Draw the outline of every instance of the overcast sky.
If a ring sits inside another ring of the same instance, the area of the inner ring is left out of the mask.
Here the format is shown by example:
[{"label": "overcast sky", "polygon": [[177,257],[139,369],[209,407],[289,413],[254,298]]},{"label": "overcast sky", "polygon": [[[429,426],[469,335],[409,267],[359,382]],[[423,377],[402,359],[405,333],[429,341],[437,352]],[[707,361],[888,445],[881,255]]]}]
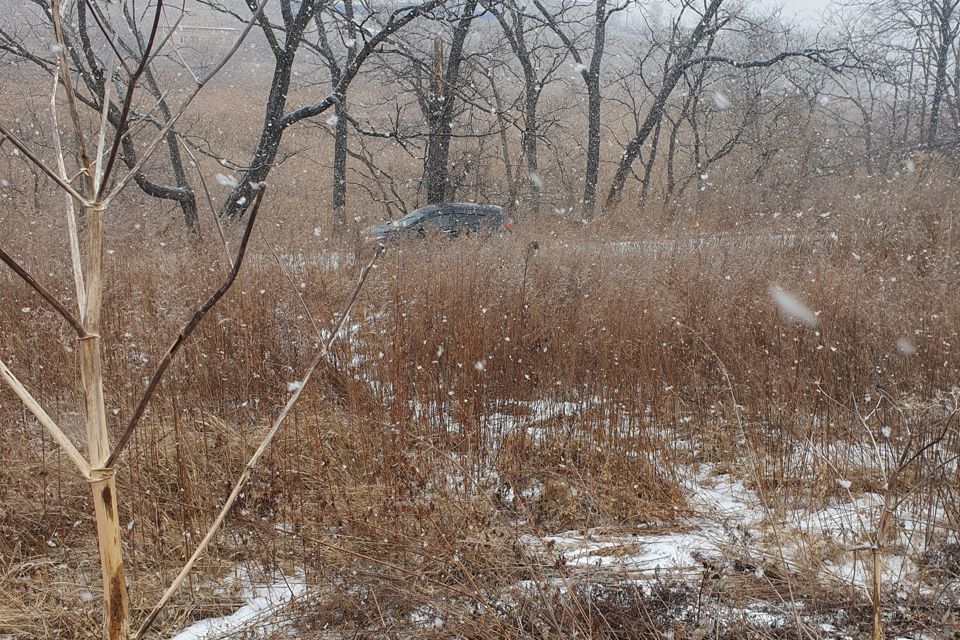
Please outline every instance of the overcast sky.
[{"label": "overcast sky", "polygon": [[827,6],[831,4],[832,0],[755,0],[771,6],[782,6],[786,15],[792,14],[808,18],[816,18]]}]

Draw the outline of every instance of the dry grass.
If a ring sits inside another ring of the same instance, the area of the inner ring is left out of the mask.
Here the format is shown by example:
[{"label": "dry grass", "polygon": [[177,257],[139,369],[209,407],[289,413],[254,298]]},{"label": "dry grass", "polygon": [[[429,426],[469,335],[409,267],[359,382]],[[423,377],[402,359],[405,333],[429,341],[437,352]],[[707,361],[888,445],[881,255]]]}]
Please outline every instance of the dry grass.
[{"label": "dry grass", "polygon": [[[937,432],[957,378],[957,269],[951,193],[920,187],[870,196],[824,225],[793,223],[788,247],[771,234],[693,245],[681,239],[616,251],[610,245],[616,225],[594,231],[532,224],[513,238],[406,247],[389,252],[362,298],[351,331],[268,455],[191,587],[180,595],[161,628],[169,630],[231,606],[207,586],[238,563],[303,571],[318,590],[296,619],[307,628],[390,635],[415,631],[418,637],[562,637],[577,630],[597,638],[696,632],[704,620],[671,616],[696,599],[723,603],[744,592],[736,575],[700,594],[668,581],[647,593],[604,580],[583,581],[560,564],[533,557],[517,539],[571,529],[669,526],[688,512],[681,481],[686,465],[709,463],[762,487],[777,512],[838,498],[837,476],[851,479],[853,494],[878,490],[878,461],[849,456],[850,446],[867,437],[853,410],[871,404],[864,396],[889,397],[869,427],[888,426],[897,444]],[[351,250],[318,242],[302,264],[280,271],[267,248],[275,241],[269,228],[236,288],[183,351],[133,442],[119,477],[135,612],[145,609],[188,554],[316,344],[298,294],[320,326],[328,326],[352,283]],[[4,393],[0,488],[4,600],[0,628],[19,637],[84,637],[97,625],[97,570],[83,559],[94,541],[85,492],[32,421]],[[168,235],[160,244],[128,231],[109,246],[107,402],[120,422],[176,327],[223,270],[216,252]],[[62,413],[77,397],[73,349],[57,319],[6,273],[1,314],[3,357],[69,427],[80,419]],[[955,536],[958,521],[953,466],[936,466],[960,447],[955,426],[941,447],[904,475],[902,492],[912,492],[918,514],[946,511]],[[767,291],[775,281],[821,313],[816,330],[781,321]],[[45,253],[17,234],[7,243],[69,298],[69,282]],[[928,562],[955,581],[947,535],[929,540]],[[798,568],[794,595],[823,597],[815,572]],[[430,611],[447,622],[440,629],[411,625],[412,612]],[[570,414],[539,415],[535,401],[571,402]],[[803,459],[794,454],[807,441],[835,454]],[[848,593],[829,599],[839,608],[863,607]],[[897,352],[896,341],[906,335],[917,348],[913,356]],[[514,592],[523,580],[541,581],[544,591]],[[811,563],[831,557],[810,541]],[[750,450],[760,455],[760,473],[748,463]],[[326,267],[329,252],[337,252],[341,266]]]},{"label": "dry grass", "polygon": [[[704,564],[699,583],[657,575],[643,588],[602,572],[583,576],[556,553],[535,554],[519,540],[571,530],[679,530],[694,511],[684,483],[698,465],[732,475],[766,497],[770,519],[885,489],[883,472],[942,432],[944,440],[905,466],[896,490],[916,519],[940,523],[924,531],[922,565],[952,591],[954,608],[931,609],[931,594],[909,594],[888,622],[903,631],[957,620],[957,456],[960,436],[947,416],[957,407],[960,233],[954,182],[935,167],[885,183],[827,180],[777,208],[761,206],[760,187],[737,183],[731,162],[729,185],[663,207],[632,202],[586,226],[547,213],[535,220],[518,215],[519,232],[507,238],[412,245],[390,250],[360,297],[350,329],[258,469],[211,552],[155,630],[158,636],[236,607],[239,595],[221,587],[235,566],[302,573],[312,590],[285,615],[309,637],[326,629],[346,637],[560,638],[565,637],[808,637],[800,627],[719,626],[724,611],[755,602],[805,601],[827,620],[861,633],[870,619],[862,592],[822,581],[821,567],[844,552],[817,534],[792,528],[767,544],[794,544],[805,562],[784,569],[776,556],[753,558],[733,536],[719,565]],[[180,354],[122,461],[118,479],[135,621],[148,610],[193,548],[317,345],[313,323],[328,329],[354,282],[357,247],[329,239],[317,192],[297,186],[298,169],[280,167],[250,257],[235,287]],[[5,389],[0,401],[0,631],[18,637],[90,637],[99,626],[98,569],[87,489]],[[209,227],[198,240],[183,235],[174,214],[130,195],[124,205],[131,218],[110,220],[105,335],[106,396],[115,430],[129,414],[154,365],[191,309],[215,287],[225,268]],[[81,431],[74,345],[66,330],[12,274],[0,271],[0,354],[72,436]],[[71,291],[56,208],[61,202],[43,190],[36,211],[23,207],[34,195],[0,209],[5,245],[67,301]],[[771,284],[782,286],[820,313],[816,329],[782,320],[769,296]],[[380,215],[371,198],[352,191],[351,212],[364,223]],[[196,107],[214,117],[229,103],[214,89]],[[380,160],[398,173],[409,159],[387,149]],[[329,150],[321,145],[303,155],[318,164]],[[903,338],[917,349],[909,356],[896,347]],[[867,446],[889,428],[883,448]]]}]

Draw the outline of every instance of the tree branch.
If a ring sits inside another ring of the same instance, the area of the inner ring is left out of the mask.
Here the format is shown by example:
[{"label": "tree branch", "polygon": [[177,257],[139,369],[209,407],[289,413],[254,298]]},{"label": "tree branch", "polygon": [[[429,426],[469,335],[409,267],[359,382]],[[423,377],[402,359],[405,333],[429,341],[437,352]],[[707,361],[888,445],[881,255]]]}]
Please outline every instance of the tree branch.
[{"label": "tree branch", "polygon": [[249,241],[266,188],[264,182],[260,184],[238,251],[237,257],[226,279],[214,294],[197,310],[179,333],[161,360],[139,401],[124,431],[107,460],[106,467],[111,467],[126,446],[132,434],[144,413],[149,402],[177,353],[206,315],[230,289],[238,275],[244,259]]},{"label": "tree branch", "polygon": [[181,117],[193,100],[213,77],[217,75],[237,51],[258,18],[262,13],[268,0],[261,0],[257,11],[253,15],[240,35],[226,55],[212,68],[206,76],[199,81],[193,91],[189,93],[169,119],[161,128],[157,136],[151,141],[139,162],[117,183],[113,189],[103,200],[103,206],[106,206],[141,169],[144,163],[149,159],[159,143],[165,138],[167,133]]},{"label": "tree branch", "polygon": [[33,289],[67,321],[76,332],[78,337],[82,339],[89,336],[77,318],[72,315],[55,297],[43,284],[38,281],[0,247],[0,261],[2,261]]},{"label": "tree branch", "polygon": [[[839,73],[846,69],[862,68],[858,59],[855,64],[850,64],[846,57],[852,55],[849,49],[844,48],[826,49],[807,48],[802,50],[781,52],[769,59],[741,61],[727,56],[717,55],[707,55],[692,59],[684,65],[685,69],[701,64],[716,63],[726,64],[738,69],[748,69],[772,66],[787,59],[800,57],[808,59],[826,67],[835,73]],[[837,53],[845,53],[844,59],[839,62],[832,60],[830,56]]]},{"label": "tree branch", "polygon": [[342,77],[331,94],[319,102],[301,107],[283,117],[280,124],[281,128],[286,128],[304,119],[316,116],[330,108],[337,101],[337,97],[345,92],[347,87],[357,74],[364,61],[373,53],[375,49],[389,37],[421,15],[445,4],[448,0],[430,0],[413,8],[402,8],[394,11],[381,30],[368,40],[357,54],[352,63],[344,68]]},{"label": "tree branch", "polygon": [[0,376],[10,387],[56,442],[85,478],[91,478],[91,469],[88,463],[69,439],[4,363],[0,359]]},{"label": "tree branch", "polygon": [[63,179],[49,167],[37,156],[14,134],[0,122],[0,133],[12,142],[17,149],[21,152],[45,174],[53,180],[62,188],[84,206],[90,206],[89,201],[80,194],[70,183]]},{"label": "tree branch", "polygon": [[[163,7],[163,0],[156,0],[156,5],[153,22],[147,42],[142,53],[142,59],[128,81],[126,94],[120,110],[120,115],[115,136],[102,176],[96,195],[96,200],[101,200],[106,191],[110,176],[120,149],[122,139],[126,134],[126,124],[132,104],[137,83],[146,69],[151,56],[151,51],[159,28],[160,18]],[[109,96],[105,93],[105,99]]]}]

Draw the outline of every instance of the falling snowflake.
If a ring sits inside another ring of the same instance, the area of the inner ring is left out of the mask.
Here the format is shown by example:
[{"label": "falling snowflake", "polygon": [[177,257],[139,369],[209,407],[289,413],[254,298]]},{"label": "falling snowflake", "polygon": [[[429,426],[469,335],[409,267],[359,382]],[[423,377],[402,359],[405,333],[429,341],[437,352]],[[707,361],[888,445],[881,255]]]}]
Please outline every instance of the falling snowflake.
[{"label": "falling snowflake", "polygon": [[770,293],[777,305],[781,315],[784,319],[796,321],[811,327],[817,325],[817,315],[807,307],[799,300],[779,287],[773,284],[770,289]]},{"label": "falling snowflake", "polygon": [[712,96],[713,102],[716,107],[720,110],[725,110],[731,107],[732,105],[731,101],[724,94],[720,92],[714,92]]},{"label": "falling snowflake", "polygon": [[238,186],[238,182],[236,178],[232,176],[224,175],[226,174],[216,173],[216,179],[219,184],[226,187],[234,188]]},{"label": "falling snowflake", "polygon": [[904,337],[901,337],[896,343],[897,349],[902,353],[909,356],[914,354],[918,351],[916,347],[911,341]]}]

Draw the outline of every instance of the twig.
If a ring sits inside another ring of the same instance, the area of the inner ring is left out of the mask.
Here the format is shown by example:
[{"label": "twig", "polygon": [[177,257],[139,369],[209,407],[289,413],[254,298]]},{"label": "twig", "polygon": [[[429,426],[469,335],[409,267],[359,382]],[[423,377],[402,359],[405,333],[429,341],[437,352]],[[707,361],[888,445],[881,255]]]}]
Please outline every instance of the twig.
[{"label": "twig", "polygon": [[[112,41],[110,35],[99,22],[96,10],[92,10],[94,17],[110,44],[116,55],[111,58],[103,83],[103,95],[99,130],[97,135],[96,154],[94,162],[93,185],[95,191],[100,188],[102,164],[104,151],[106,143],[106,132],[109,121],[108,117],[111,105],[111,100],[113,89],[113,79],[118,61],[123,62],[120,56],[115,42],[118,38],[116,32],[113,33]],[[88,4],[91,0],[85,0]]]},{"label": "twig", "polygon": [[206,534],[190,558],[138,630],[133,636],[134,640],[140,640],[150,628],[161,611],[186,578],[217,532],[249,479],[254,468],[269,446],[310,380],[314,372],[327,356],[332,345],[346,323],[349,314],[374,264],[383,253],[379,247],[361,273],[356,286],[344,308],[339,322],[326,343],[311,362],[302,378],[271,427],[241,473],[224,505]]},{"label": "twig", "polygon": [[47,165],[35,154],[14,134],[0,122],[0,133],[12,142],[17,149],[21,152],[43,172],[84,206],[89,206],[89,201],[82,196],[69,182],[62,178]]},{"label": "twig", "polygon": [[69,439],[4,363],[0,359],[0,376],[10,387],[56,442],[85,478],[91,478],[91,467]]},{"label": "twig", "polygon": [[177,336],[161,360],[139,401],[122,435],[116,444],[106,462],[106,467],[112,467],[120,454],[124,449],[151,399],[174,357],[205,316],[227,292],[235,281],[243,262],[249,241],[266,188],[265,183],[261,183],[238,251],[238,256],[227,278],[215,293],[197,310]]},{"label": "twig", "polygon": [[[152,27],[145,47],[143,52],[141,61],[128,81],[127,90],[120,112],[120,116],[116,126],[116,134],[99,184],[97,188],[95,199],[99,201],[103,196],[118,155],[122,139],[127,133],[127,123],[135,92],[137,83],[147,67],[153,45],[158,31],[163,5],[163,0],[156,0],[156,5]],[[109,94],[105,88],[105,104]],[[104,113],[109,108],[105,105]]]},{"label": "twig", "polygon": [[[156,58],[164,48],[167,43],[176,31],[183,19],[185,14],[183,6],[181,4],[179,16],[171,27],[169,24],[169,20],[167,25],[168,29],[167,33],[155,48],[148,61],[148,65],[152,64]],[[166,12],[163,13],[166,17]]]},{"label": "twig", "polygon": [[110,28],[104,21],[98,8],[92,0],[82,0],[85,6],[90,10],[90,14],[113,51],[116,59],[123,67],[128,76],[132,75],[132,71],[123,59],[123,57],[117,46],[118,37],[115,30]]},{"label": "twig", "polygon": [[33,289],[67,321],[76,332],[79,338],[86,338],[88,334],[83,327],[77,318],[70,313],[43,284],[38,281],[0,247],[0,261],[2,261]]},{"label": "twig", "polygon": [[148,144],[144,153],[135,165],[128,172],[124,177],[119,180],[110,193],[102,198],[105,207],[142,168],[152,155],[158,145],[183,114],[194,99],[206,85],[227,63],[233,56],[239,48],[263,11],[268,0],[261,0],[258,8],[234,44],[224,57],[199,81],[193,91],[187,96],[165,124],[161,127],[156,137]]},{"label": "twig", "polygon": [[[295,283],[287,270],[283,264],[281,259],[277,251],[272,245],[268,245],[279,268],[281,273],[290,285],[299,302],[301,307],[312,325],[315,333],[320,340],[322,340],[322,333],[319,325]],[[262,229],[260,232],[262,237]],[[265,238],[263,239],[266,244]]]},{"label": "twig", "polygon": [[192,161],[194,166],[208,205],[211,211],[212,217],[219,234],[226,261],[230,269],[234,269],[234,260],[230,254],[229,247],[221,222],[216,209],[213,204],[209,189],[199,162],[187,143],[183,136],[177,133],[177,139]]}]

